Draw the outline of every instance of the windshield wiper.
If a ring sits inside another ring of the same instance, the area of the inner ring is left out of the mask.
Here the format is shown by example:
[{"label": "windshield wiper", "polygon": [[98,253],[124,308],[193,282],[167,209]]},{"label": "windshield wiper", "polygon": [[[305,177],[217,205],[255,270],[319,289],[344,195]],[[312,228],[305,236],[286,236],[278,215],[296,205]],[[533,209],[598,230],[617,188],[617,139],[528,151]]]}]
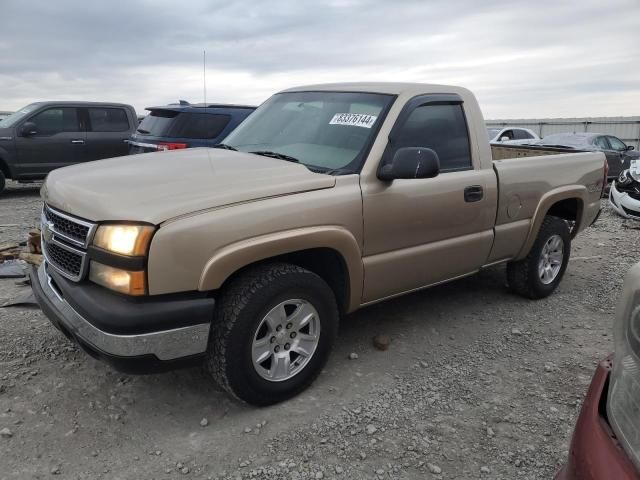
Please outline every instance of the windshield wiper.
[{"label": "windshield wiper", "polygon": [[226,149],[225,150],[239,151],[234,147],[223,143],[219,143],[214,145],[210,148]]},{"label": "windshield wiper", "polygon": [[140,133],[146,134],[150,134],[150,131],[143,129],[138,128],[136,131]]},{"label": "windshield wiper", "polygon": [[270,151],[253,151],[249,153],[268,157],[273,158],[279,159],[295,163],[301,163],[297,158],[284,154],[276,152]]}]

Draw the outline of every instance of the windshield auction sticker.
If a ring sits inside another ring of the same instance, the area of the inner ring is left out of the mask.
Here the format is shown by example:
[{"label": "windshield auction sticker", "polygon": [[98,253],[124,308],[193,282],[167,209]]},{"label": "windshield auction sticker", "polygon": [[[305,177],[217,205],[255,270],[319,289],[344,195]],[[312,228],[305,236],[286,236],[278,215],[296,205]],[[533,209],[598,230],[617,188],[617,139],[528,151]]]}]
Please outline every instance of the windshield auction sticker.
[{"label": "windshield auction sticker", "polygon": [[377,116],[370,115],[366,114],[342,113],[336,113],[328,124],[333,125],[340,125],[355,126],[367,128],[371,128],[375,122],[377,118]]}]

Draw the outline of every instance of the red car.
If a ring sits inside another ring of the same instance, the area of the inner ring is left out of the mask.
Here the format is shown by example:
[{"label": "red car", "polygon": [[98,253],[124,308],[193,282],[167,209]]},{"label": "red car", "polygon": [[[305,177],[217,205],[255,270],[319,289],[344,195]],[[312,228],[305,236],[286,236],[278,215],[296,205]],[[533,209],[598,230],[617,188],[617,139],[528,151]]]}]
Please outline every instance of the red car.
[{"label": "red car", "polygon": [[617,308],[614,332],[616,354],[601,362],[598,366],[588,391],[574,431],[567,463],[556,475],[556,480],[640,480],[640,292],[640,262],[630,270],[625,279],[623,293]]}]

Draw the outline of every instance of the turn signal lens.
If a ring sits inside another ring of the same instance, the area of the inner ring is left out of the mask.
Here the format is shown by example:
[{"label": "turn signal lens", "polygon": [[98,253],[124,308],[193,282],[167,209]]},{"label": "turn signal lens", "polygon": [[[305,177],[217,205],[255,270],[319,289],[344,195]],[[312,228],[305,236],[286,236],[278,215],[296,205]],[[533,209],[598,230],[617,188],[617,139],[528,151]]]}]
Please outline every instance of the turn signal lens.
[{"label": "turn signal lens", "polygon": [[146,291],[146,280],[144,271],[129,271],[111,267],[91,260],[90,267],[89,279],[95,283],[115,291],[129,295],[136,296],[145,295]]},{"label": "turn signal lens", "polygon": [[110,225],[108,224],[99,226],[94,239],[94,245],[114,253],[131,256],[142,256],[146,255],[149,244],[154,231],[154,227],[138,225]]}]

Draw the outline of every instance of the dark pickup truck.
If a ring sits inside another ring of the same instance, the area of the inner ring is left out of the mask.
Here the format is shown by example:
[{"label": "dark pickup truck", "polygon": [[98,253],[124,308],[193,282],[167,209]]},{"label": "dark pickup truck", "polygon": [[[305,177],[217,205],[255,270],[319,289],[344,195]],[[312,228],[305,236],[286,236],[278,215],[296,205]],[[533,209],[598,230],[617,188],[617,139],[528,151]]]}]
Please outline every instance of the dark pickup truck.
[{"label": "dark pickup truck", "polygon": [[26,106],[0,121],[0,193],[4,188],[6,178],[24,182],[42,179],[53,169],[88,161],[127,155],[129,147],[127,141],[138,125],[136,113],[132,106],[118,103],[74,102],[37,102]]}]

